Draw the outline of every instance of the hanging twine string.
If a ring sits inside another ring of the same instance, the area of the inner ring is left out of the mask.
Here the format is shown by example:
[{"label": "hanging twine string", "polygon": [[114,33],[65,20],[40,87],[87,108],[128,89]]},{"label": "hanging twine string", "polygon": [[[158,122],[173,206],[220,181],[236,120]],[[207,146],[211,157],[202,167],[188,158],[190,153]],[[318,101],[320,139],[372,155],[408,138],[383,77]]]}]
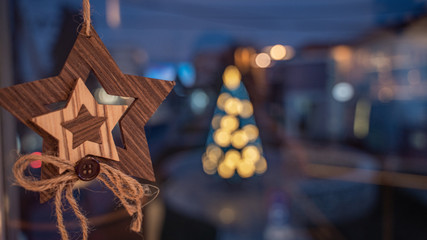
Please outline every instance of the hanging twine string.
[{"label": "hanging twine string", "polygon": [[[82,233],[82,240],[88,240],[88,221],[84,214],[80,211],[78,204],[73,195],[73,188],[78,180],[80,180],[76,174],[72,163],[54,156],[46,155],[39,156],[35,155],[24,155],[18,159],[13,168],[14,175],[18,184],[28,190],[38,192],[42,192],[47,190],[51,190],[55,191],[55,195],[54,200],[57,219],[57,224],[62,240],[70,240],[64,223],[63,212],[64,205],[63,202],[63,194],[68,203],[71,207],[75,215],[79,220]],[[107,186],[119,199],[121,203],[127,211],[133,218],[131,225],[131,230],[137,232],[141,232],[142,220],[143,216],[141,208],[150,202],[142,203],[144,195],[144,187],[138,181],[118,170],[103,163],[100,163],[100,172],[97,178]],[[36,160],[40,160],[45,164],[51,164],[61,169],[65,169],[64,173],[51,179],[39,180],[31,176],[26,176],[24,173],[30,163]]]},{"label": "hanging twine string", "polygon": [[86,35],[89,37],[90,35],[91,17],[90,4],[89,0],[83,0],[82,6],[83,10],[82,11],[84,24],[85,30]]}]

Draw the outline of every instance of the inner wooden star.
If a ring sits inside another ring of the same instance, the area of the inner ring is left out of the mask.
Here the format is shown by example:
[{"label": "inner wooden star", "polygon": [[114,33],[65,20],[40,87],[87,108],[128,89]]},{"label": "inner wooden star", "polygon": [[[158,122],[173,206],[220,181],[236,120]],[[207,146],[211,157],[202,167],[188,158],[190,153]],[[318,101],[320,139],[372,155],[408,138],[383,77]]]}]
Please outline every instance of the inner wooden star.
[{"label": "inner wooden star", "polygon": [[76,118],[72,120],[64,122],[60,125],[72,132],[73,136],[73,149],[77,147],[86,141],[89,141],[101,144],[102,142],[101,134],[100,129],[101,125],[106,121],[106,117],[98,117],[92,116],[85,106],[83,104]]},{"label": "inner wooden star", "polygon": [[117,150],[112,135],[112,130],[125,112],[128,106],[124,105],[106,105],[98,104],[82,80],[78,79],[75,87],[67,103],[66,107],[60,110],[51,112],[31,119],[35,124],[54,137],[58,140],[58,154],[60,158],[67,159],[74,163],[88,155],[93,155],[112,160],[119,161]]}]

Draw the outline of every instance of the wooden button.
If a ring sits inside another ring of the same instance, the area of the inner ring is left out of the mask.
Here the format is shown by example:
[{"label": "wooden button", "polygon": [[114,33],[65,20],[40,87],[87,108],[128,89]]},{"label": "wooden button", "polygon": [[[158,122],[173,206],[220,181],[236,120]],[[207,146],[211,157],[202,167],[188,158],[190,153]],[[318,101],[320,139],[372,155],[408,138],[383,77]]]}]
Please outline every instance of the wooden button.
[{"label": "wooden button", "polygon": [[75,166],[75,171],[77,175],[81,180],[86,181],[90,181],[96,178],[98,175],[100,171],[100,167],[99,163],[94,157],[86,156],[78,161]]}]

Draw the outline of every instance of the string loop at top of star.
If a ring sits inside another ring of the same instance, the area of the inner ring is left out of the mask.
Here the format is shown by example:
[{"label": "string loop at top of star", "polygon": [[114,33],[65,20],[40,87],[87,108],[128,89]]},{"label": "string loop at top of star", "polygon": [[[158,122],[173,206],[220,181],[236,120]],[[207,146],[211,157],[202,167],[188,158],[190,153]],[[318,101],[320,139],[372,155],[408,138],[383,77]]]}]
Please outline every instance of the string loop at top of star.
[{"label": "string loop at top of star", "polygon": [[91,18],[90,5],[90,1],[88,0],[83,0],[82,5],[83,25],[84,23],[85,29],[85,33],[87,37],[88,37],[92,36],[90,34]]}]

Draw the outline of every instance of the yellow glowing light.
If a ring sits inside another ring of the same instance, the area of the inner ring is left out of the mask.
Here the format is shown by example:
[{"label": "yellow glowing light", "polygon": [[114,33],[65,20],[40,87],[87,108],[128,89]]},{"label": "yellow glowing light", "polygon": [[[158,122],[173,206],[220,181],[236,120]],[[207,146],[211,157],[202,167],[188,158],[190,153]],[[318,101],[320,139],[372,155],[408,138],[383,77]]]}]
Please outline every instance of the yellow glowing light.
[{"label": "yellow glowing light", "polygon": [[233,90],[237,89],[240,85],[241,80],[241,76],[240,72],[236,66],[231,65],[227,67],[226,68],[223,74],[223,80],[224,84],[228,89]]},{"label": "yellow glowing light", "polygon": [[247,146],[242,150],[242,154],[243,160],[249,162],[249,163],[253,163],[257,162],[260,158],[261,156],[259,151],[257,147],[253,146]]},{"label": "yellow glowing light", "polygon": [[261,157],[261,159],[255,163],[255,172],[258,174],[262,174],[266,172],[267,168],[267,163],[265,158],[263,157]]},{"label": "yellow glowing light", "polygon": [[259,131],[257,127],[255,125],[249,124],[245,126],[242,129],[245,133],[248,138],[249,141],[253,141],[257,139],[259,135]]},{"label": "yellow glowing light", "polygon": [[217,146],[213,144],[211,144],[207,147],[206,151],[206,155],[210,161],[216,162],[216,164],[223,155],[223,151]]},{"label": "yellow glowing light", "polygon": [[230,115],[226,115],[221,119],[220,126],[222,129],[227,130],[231,132],[235,130],[239,127],[239,120],[235,117]]},{"label": "yellow glowing light", "polygon": [[235,52],[234,57],[236,66],[240,69],[239,70],[245,73],[250,69],[251,61],[252,56],[255,54],[255,50],[252,48],[238,48]]},{"label": "yellow glowing light", "polygon": [[207,162],[203,162],[203,167],[204,171],[208,173],[212,173],[212,172],[216,171],[217,165],[209,161],[205,161]]},{"label": "yellow glowing light", "polygon": [[238,164],[239,163],[241,159],[241,155],[239,151],[232,149],[228,151],[227,151],[224,158],[224,164],[228,165],[229,168],[235,169]]},{"label": "yellow glowing light", "polygon": [[266,68],[271,64],[271,60],[270,56],[266,53],[259,53],[255,58],[255,62],[258,67],[262,68]]},{"label": "yellow glowing light", "polygon": [[248,100],[243,100],[241,101],[242,109],[240,113],[240,116],[244,118],[248,118],[252,116],[253,114],[253,108],[252,103]]},{"label": "yellow glowing light", "polygon": [[205,153],[202,157],[202,161],[204,169],[208,170],[206,171],[211,171],[217,168],[217,163],[216,161],[212,161]]},{"label": "yellow glowing light", "polygon": [[230,133],[227,131],[223,129],[219,129],[214,132],[213,138],[216,144],[217,144],[222,147],[226,147],[230,145],[231,137]]},{"label": "yellow glowing light", "polygon": [[220,123],[222,118],[222,116],[218,114],[214,116],[211,122],[211,124],[214,130],[218,129],[220,127]]},{"label": "yellow glowing light", "polygon": [[274,46],[270,49],[270,55],[273,60],[283,60],[286,56],[286,50],[285,46],[278,44]]},{"label": "yellow glowing light", "polygon": [[231,178],[234,174],[234,169],[230,168],[228,165],[223,162],[218,166],[218,168],[217,170],[219,175],[223,178]]},{"label": "yellow glowing light", "polygon": [[225,160],[228,160],[233,162],[237,162],[241,159],[241,155],[239,151],[232,149],[228,151],[227,151],[225,155]]},{"label": "yellow glowing light", "polygon": [[253,163],[249,163],[249,162],[244,161],[240,163],[237,168],[237,172],[241,178],[247,178],[253,176],[255,171],[255,167]]},{"label": "yellow glowing light", "polygon": [[219,109],[224,110],[224,107],[226,102],[230,97],[231,99],[231,95],[227,93],[224,93],[220,94],[217,100],[217,105]]},{"label": "yellow glowing light", "polygon": [[237,98],[228,98],[225,103],[224,108],[224,109],[226,113],[231,115],[235,115],[239,114],[242,110],[242,105],[241,101]]},{"label": "yellow glowing light", "polygon": [[233,147],[240,149],[244,147],[248,142],[248,138],[243,130],[239,130],[234,132],[231,138],[231,143]]},{"label": "yellow glowing light", "polygon": [[358,138],[363,138],[365,137],[369,134],[370,120],[371,105],[369,101],[365,100],[359,100],[356,105],[354,124],[353,128],[354,132],[354,135]]},{"label": "yellow glowing light", "polygon": [[332,49],[331,54],[333,58],[336,62],[347,62],[351,60],[353,53],[352,49],[350,47],[343,45],[339,45],[341,46],[337,46]]}]

